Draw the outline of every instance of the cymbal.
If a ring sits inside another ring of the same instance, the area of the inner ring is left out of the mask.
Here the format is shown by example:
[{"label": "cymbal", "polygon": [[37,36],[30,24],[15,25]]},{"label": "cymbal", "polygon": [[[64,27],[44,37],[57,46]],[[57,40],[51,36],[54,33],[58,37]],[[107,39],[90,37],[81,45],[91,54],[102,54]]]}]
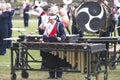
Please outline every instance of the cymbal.
[{"label": "cymbal", "polygon": [[11,28],[11,30],[23,31],[27,30],[26,29],[22,28]]},{"label": "cymbal", "polygon": [[2,40],[18,40],[20,38],[15,38],[9,37],[11,38],[5,38]]}]

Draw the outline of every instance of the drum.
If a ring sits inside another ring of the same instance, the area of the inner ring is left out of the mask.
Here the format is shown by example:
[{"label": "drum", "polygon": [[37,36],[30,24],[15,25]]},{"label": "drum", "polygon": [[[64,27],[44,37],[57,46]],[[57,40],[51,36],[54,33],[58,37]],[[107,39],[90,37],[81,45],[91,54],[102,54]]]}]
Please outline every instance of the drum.
[{"label": "drum", "polygon": [[89,1],[91,2],[86,2],[79,6],[76,11],[76,20],[78,27],[78,29],[89,33],[90,32],[91,33],[95,33],[99,31],[105,24],[106,18],[106,14],[105,10],[102,5],[98,4],[100,3]]}]

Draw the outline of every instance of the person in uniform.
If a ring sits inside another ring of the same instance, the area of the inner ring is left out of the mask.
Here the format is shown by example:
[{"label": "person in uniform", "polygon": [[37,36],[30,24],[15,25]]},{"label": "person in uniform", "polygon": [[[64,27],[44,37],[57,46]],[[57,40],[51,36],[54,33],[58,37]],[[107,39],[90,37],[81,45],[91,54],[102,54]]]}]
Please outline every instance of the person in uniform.
[{"label": "person in uniform", "polygon": [[29,11],[29,6],[28,2],[25,1],[23,4],[23,15],[24,23],[24,27],[28,27],[29,19],[29,14],[25,13]]},{"label": "person in uniform", "polygon": [[39,28],[40,25],[47,22],[48,21],[46,17],[47,15],[47,13],[49,9],[48,3],[46,1],[40,2],[37,1],[35,2],[34,11],[38,13],[38,32],[41,36],[44,32],[44,29]]},{"label": "person in uniform", "polygon": [[[39,35],[43,35],[45,27],[45,23],[46,25],[48,21],[48,19],[47,15],[50,7],[46,1],[42,1],[40,2],[36,0],[35,3],[35,5],[33,7],[34,11],[37,13],[38,19],[38,25],[37,32]],[[42,58],[41,70],[42,69],[46,69],[46,62],[45,58],[46,56],[44,51],[40,50],[40,55]]]},{"label": "person in uniform", "polygon": [[82,30],[78,30],[78,25],[77,27],[76,19],[75,12],[77,8],[77,6],[74,6],[74,9],[73,9],[71,14],[72,18],[72,34],[79,34],[79,37],[83,37],[83,31]]},{"label": "person in uniform", "polygon": [[7,41],[3,39],[8,37],[8,28],[7,19],[9,15],[6,13],[6,5],[7,4],[3,3],[1,4],[0,5],[0,55],[5,55],[6,54],[7,42]]},{"label": "person in uniform", "polygon": [[[57,22],[56,19],[56,15],[52,13],[51,12],[48,16],[48,23],[46,25],[45,31],[43,35],[43,41],[48,42],[60,42],[64,41],[66,37],[66,33],[65,33],[63,24],[61,22]],[[46,57],[46,65],[48,69],[49,67],[49,77],[50,79],[57,78],[62,78],[62,71],[60,67],[60,61],[58,57],[50,54],[51,53],[47,52]],[[55,70],[59,70],[60,71],[55,71]]]},{"label": "person in uniform", "polygon": [[109,3],[105,0],[102,2],[101,0],[100,5],[102,5],[106,12],[106,22],[103,29],[105,29],[100,31],[100,35],[98,36],[103,37],[109,37],[110,35],[110,27],[109,23],[110,15],[111,11],[109,7]]},{"label": "person in uniform", "polygon": [[[43,35],[44,31],[46,27],[45,23],[46,25],[48,22],[48,14],[50,6],[49,5],[45,5],[41,8],[43,8],[43,10],[40,15],[41,17],[41,25],[40,23],[39,27],[38,31],[39,29],[39,34],[42,35]],[[46,57],[45,59],[46,55],[45,52],[41,50],[40,49],[40,54],[42,57],[42,61],[43,61],[41,65],[41,69],[46,69]]]},{"label": "person in uniform", "polygon": [[[12,25],[12,17],[14,14],[14,9],[11,8],[11,4],[10,3],[6,3],[6,13],[9,15],[7,20],[8,26],[8,38],[12,37],[12,29],[11,31]],[[9,40],[7,42],[7,48],[10,48],[12,43],[12,42],[13,41]]]}]

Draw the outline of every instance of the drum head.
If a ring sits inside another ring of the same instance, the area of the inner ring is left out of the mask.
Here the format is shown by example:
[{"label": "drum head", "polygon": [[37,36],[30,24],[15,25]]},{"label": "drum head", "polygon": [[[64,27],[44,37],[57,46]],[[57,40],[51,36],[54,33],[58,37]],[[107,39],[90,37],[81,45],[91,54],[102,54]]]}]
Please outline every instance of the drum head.
[{"label": "drum head", "polygon": [[95,2],[86,2],[80,6],[77,10],[76,15],[76,20],[78,27],[78,29],[84,31],[94,33],[96,32],[104,26],[106,19],[106,14],[105,10],[99,3]]}]

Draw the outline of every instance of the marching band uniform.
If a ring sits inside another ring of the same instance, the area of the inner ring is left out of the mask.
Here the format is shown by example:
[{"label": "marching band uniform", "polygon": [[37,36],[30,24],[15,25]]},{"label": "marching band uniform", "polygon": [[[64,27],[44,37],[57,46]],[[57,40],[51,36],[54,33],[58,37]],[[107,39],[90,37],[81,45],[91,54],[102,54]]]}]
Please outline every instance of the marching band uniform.
[{"label": "marching band uniform", "polygon": [[[43,40],[46,42],[59,42],[64,41],[66,37],[66,33],[65,33],[63,24],[59,22],[56,21],[56,15],[51,14],[49,17],[49,21],[53,21],[52,23],[50,22],[46,25],[46,28],[44,33]],[[47,62],[46,60],[46,65],[49,69],[49,78],[55,78],[55,73],[57,78],[61,78],[62,76],[62,71],[54,71],[55,69],[60,70],[61,70],[60,65],[60,60],[58,59],[59,58],[53,55],[51,55],[48,51],[46,58]]]},{"label": "marching band uniform", "polygon": [[[41,35],[43,35],[44,31],[45,25],[48,21],[48,19],[47,12],[48,12],[50,7],[48,6],[47,2],[44,2],[46,1],[39,3],[41,2],[36,1],[35,4],[34,9],[38,14],[38,33]],[[42,60],[41,69],[45,69],[46,67],[46,61],[45,56],[46,58],[46,52],[45,52],[41,50],[40,51],[40,56],[42,56]]]},{"label": "marching band uniform", "polygon": [[[36,13],[37,13],[38,19],[38,33],[41,35],[43,35],[44,31],[44,27],[46,26],[44,26],[48,21],[47,13],[49,9],[49,7],[46,1],[40,2],[39,2],[36,0],[35,2],[35,6],[33,8]],[[46,52],[42,50],[40,50],[40,55],[42,58],[42,60],[41,69],[45,69],[46,67],[45,63],[46,64],[45,56],[46,58],[45,52],[46,54]]]},{"label": "marching band uniform", "polygon": [[7,41],[5,40],[2,39],[9,37],[8,36],[8,25],[7,21],[8,15],[6,12],[2,12],[0,9],[0,55],[4,55],[6,52],[7,45]]},{"label": "marching band uniform", "polygon": [[37,5],[39,6],[36,5],[34,8],[35,11],[39,14],[38,17],[38,32],[39,34],[43,34],[44,30],[41,30],[39,27],[42,22],[42,20],[41,16],[44,15],[44,12],[41,6]]},{"label": "marching band uniform", "polygon": [[[14,11],[15,10],[11,9],[11,5],[9,3],[5,4],[7,5],[7,9],[6,12],[8,15],[7,24],[8,22],[8,38],[11,37],[12,37],[12,29],[11,31],[12,25],[12,16],[14,15]],[[7,42],[7,48],[11,47],[12,42],[13,41],[9,40]]]},{"label": "marching band uniform", "polygon": [[[47,13],[48,13],[50,7],[47,5],[42,6],[43,10],[40,11],[41,21],[41,22],[38,29],[39,30],[39,34],[43,35],[45,27],[47,27],[44,25],[48,23],[48,17]],[[46,67],[46,58],[45,60],[46,55],[44,51],[43,52],[41,49],[40,54],[42,57],[42,61],[43,61],[41,65],[41,69],[45,69]]]},{"label": "marching band uniform", "polygon": [[75,13],[76,7],[72,12],[71,17],[72,15],[72,34],[79,34],[79,37],[83,37],[83,31],[79,30],[78,30],[77,26],[78,28],[76,21]]},{"label": "marching band uniform", "polygon": [[[39,27],[40,25],[47,22],[47,16],[46,18],[47,12],[49,7],[47,2],[43,1],[44,2],[40,2],[36,1],[35,4],[34,9],[38,14],[38,33],[42,35],[44,32],[44,30]],[[46,9],[45,10],[45,8],[46,8]]]},{"label": "marching band uniform", "polygon": [[24,23],[24,27],[28,27],[29,16],[30,15],[25,13],[29,11],[29,4],[25,2],[24,1],[23,8],[23,13]]},{"label": "marching band uniform", "polygon": [[48,6],[44,6],[43,9],[43,10],[40,15],[41,17],[41,24],[39,25],[39,29],[40,29],[39,33],[42,34],[44,33],[44,30],[46,26],[45,25],[48,21],[48,14],[47,16],[50,6],[46,5]]}]

